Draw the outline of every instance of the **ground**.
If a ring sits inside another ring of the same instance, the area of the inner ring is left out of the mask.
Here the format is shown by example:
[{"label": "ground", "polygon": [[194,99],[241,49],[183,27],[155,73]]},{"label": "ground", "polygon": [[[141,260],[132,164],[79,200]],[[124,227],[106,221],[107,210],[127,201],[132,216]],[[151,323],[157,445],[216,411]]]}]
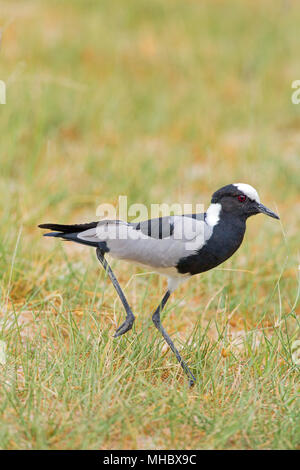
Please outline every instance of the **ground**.
[{"label": "ground", "polygon": [[[0,105],[1,149],[0,210],[1,217],[0,256],[1,286],[0,337],[0,448],[10,449],[294,449],[300,446],[299,411],[299,319],[299,315],[300,129],[300,105],[292,104],[292,82],[299,78],[299,2],[291,1],[152,0],[100,1],[77,0],[33,1],[0,0],[0,27],[4,29],[0,57],[0,77],[7,85],[6,105]],[[244,181],[256,187],[263,203],[280,214],[280,222],[261,215],[250,218],[244,243],[237,253],[219,268],[190,280],[178,289],[164,311],[163,323],[199,381],[189,390],[186,378],[151,322],[151,314],[164,293],[166,282],[154,274],[121,262],[112,265],[137,317],[133,330],[119,339],[112,338],[115,330],[125,316],[115,292],[96,259],[95,250],[43,237],[37,225],[44,222],[73,223],[97,220],[96,211],[100,203],[118,204],[118,195],[128,195],[128,203],[198,203],[209,204],[211,194],[222,185]]]}]

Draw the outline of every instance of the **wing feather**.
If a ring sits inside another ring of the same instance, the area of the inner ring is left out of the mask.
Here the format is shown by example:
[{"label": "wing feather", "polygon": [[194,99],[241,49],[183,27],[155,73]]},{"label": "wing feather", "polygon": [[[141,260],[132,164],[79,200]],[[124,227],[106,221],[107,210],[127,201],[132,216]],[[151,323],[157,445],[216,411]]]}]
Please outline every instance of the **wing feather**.
[{"label": "wing feather", "polygon": [[179,259],[192,254],[201,248],[211,236],[212,230],[203,220],[189,216],[171,216],[158,219],[152,219],[136,224],[127,223],[123,221],[114,221],[110,220],[100,221],[96,227],[82,232],[77,235],[79,239],[91,241],[106,241],[110,255],[116,258],[127,260],[155,268],[166,268],[176,266]]}]

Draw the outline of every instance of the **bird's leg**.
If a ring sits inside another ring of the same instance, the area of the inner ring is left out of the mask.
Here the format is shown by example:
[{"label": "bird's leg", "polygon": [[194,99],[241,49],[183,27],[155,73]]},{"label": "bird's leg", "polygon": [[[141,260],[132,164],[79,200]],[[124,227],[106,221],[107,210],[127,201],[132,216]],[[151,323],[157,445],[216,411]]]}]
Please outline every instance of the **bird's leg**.
[{"label": "bird's leg", "polygon": [[116,331],[114,338],[122,335],[131,329],[133,325],[135,318],[125,296],[114,274],[106,260],[103,252],[99,247],[96,250],[97,257],[107,273],[114,287],[117,292],[126,312],[126,317],[125,321]]},{"label": "bird's leg", "polygon": [[161,333],[163,337],[175,355],[179,363],[187,375],[189,379],[189,384],[191,388],[195,384],[196,379],[189,369],[186,363],[184,362],[175,346],[174,345],[171,339],[163,327],[161,323],[160,315],[171,294],[168,289],[161,302],[155,311],[152,317],[152,320],[155,326]]}]

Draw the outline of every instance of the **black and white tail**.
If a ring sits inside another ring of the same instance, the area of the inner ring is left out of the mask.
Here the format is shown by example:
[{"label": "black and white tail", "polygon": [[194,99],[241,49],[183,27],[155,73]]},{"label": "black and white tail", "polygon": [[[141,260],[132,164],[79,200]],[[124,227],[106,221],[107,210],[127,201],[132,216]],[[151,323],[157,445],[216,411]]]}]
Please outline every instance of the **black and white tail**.
[{"label": "black and white tail", "polygon": [[56,224],[49,223],[45,224],[41,224],[38,226],[39,228],[53,230],[53,232],[45,233],[44,236],[58,237],[68,241],[72,241],[86,245],[97,247],[102,243],[100,242],[95,242],[83,240],[78,238],[78,234],[87,230],[92,229],[97,227],[98,222],[90,222],[92,223],[70,225]]}]

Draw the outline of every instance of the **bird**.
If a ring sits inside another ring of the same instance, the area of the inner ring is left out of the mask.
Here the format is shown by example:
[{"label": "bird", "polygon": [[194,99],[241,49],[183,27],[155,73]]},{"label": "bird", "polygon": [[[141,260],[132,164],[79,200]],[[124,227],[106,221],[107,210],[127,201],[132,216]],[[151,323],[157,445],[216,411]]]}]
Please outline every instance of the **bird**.
[{"label": "bird", "polygon": [[135,318],[131,308],[117,279],[106,259],[107,254],[114,258],[140,265],[167,277],[167,289],[160,303],[152,315],[152,321],[172,351],[187,377],[191,387],[197,380],[175,346],[162,324],[161,319],[161,313],[171,295],[181,283],[196,275],[212,269],[219,265],[232,256],[242,244],[246,228],[246,222],[249,217],[261,213],[276,219],[280,219],[277,214],[262,204],[255,188],[249,184],[243,183],[235,183],[225,185],[213,193],[210,204],[206,212],[159,217],[139,222],[129,222],[121,220],[104,220],[88,223],[69,225],[47,223],[38,225],[41,229],[52,230],[43,236],[56,237],[96,248],[96,254],[99,261],[107,273],[122,303],[126,313],[125,321],[117,329],[113,337],[118,337],[126,333],[132,328]]}]

